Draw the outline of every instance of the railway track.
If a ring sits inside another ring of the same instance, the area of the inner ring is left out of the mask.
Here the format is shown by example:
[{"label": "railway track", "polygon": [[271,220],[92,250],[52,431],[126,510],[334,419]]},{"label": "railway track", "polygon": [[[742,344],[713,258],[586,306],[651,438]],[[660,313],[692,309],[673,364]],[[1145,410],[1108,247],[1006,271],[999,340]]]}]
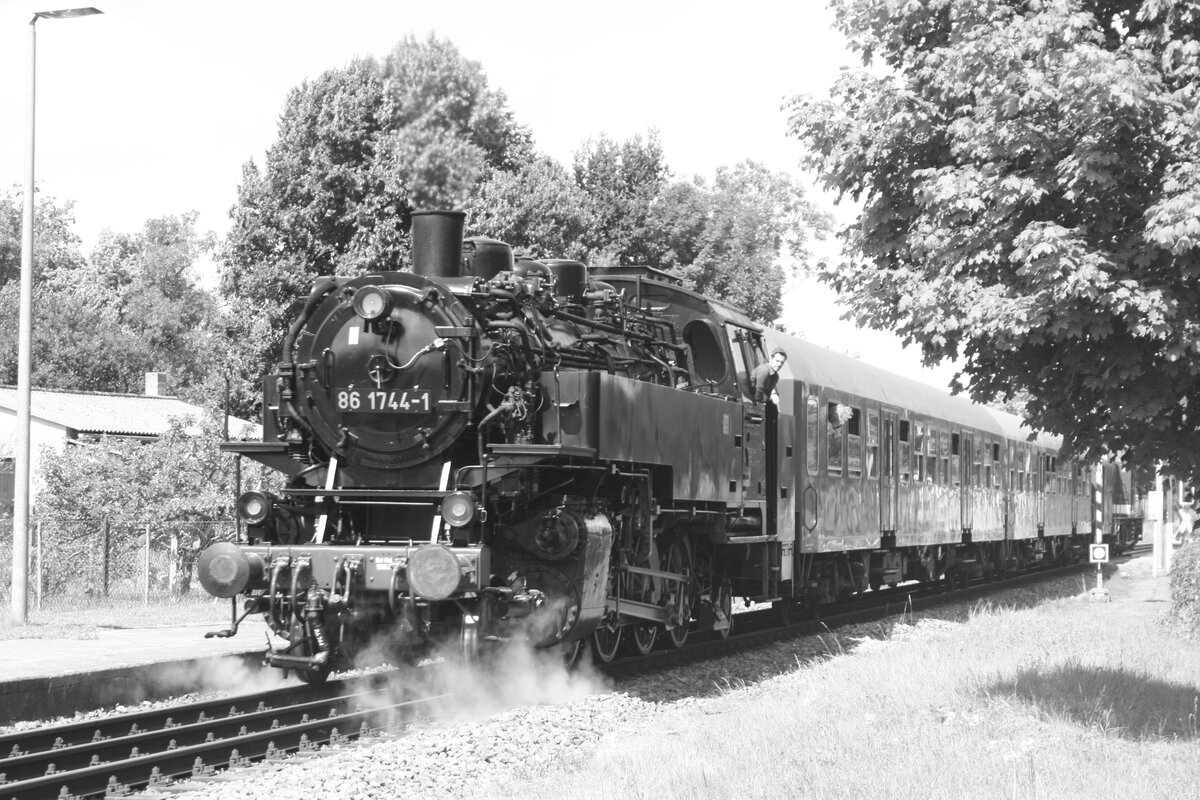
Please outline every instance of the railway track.
[{"label": "railway track", "polygon": [[240,766],[292,752],[304,752],[401,725],[446,695],[430,695],[395,698],[384,672],[366,681],[334,681],[320,687],[297,686],[97,720],[53,726],[0,736],[0,799],[118,797],[135,789],[162,786],[184,778],[210,775],[221,769]]},{"label": "railway track", "polygon": [[[222,770],[294,753],[310,751],[399,727],[428,711],[431,703],[449,698],[444,694],[397,696],[388,671],[363,678],[336,680],[317,687],[302,685],[76,723],[57,725],[0,736],[0,800],[50,798],[118,797],[137,789],[155,789],[187,778],[204,778]],[[815,634],[837,627],[879,619],[905,611],[927,610],[946,603],[986,596],[987,592],[1083,571],[1079,565],[1033,571],[995,584],[980,582],[948,592],[943,587],[917,586],[872,592],[826,611],[820,618],[782,624],[778,608],[737,614],[734,633],[727,637],[693,635],[683,648],[657,648],[648,654],[618,658],[599,668],[611,677],[627,677],[742,652],[780,640]]]}]

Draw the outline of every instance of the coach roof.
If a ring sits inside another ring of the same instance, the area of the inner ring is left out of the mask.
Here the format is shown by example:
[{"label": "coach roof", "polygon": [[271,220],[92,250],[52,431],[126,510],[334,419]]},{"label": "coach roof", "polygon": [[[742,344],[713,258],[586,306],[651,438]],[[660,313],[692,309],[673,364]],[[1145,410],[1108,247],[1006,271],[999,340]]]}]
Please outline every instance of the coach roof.
[{"label": "coach roof", "polygon": [[962,396],[955,396],[920,382],[865,363],[859,360],[772,330],[766,330],[766,337],[770,345],[782,347],[789,356],[784,369],[784,380],[790,374],[793,379],[876,401],[884,405],[909,410],[917,414],[947,421],[1005,438],[1020,441],[1031,440],[1042,446],[1053,448],[1060,446],[1059,438],[1034,432],[1018,417],[999,410],[976,404]]}]

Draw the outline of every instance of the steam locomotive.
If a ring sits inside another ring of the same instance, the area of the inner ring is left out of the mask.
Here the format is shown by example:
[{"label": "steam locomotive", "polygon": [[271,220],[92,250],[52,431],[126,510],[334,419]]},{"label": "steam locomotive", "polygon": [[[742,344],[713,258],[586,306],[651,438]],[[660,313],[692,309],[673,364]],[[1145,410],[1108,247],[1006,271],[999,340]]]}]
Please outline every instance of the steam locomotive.
[{"label": "steam locomotive", "polygon": [[[444,644],[470,652],[520,636],[540,648],[562,647],[570,659],[588,642],[596,660],[612,660],[622,646],[644,653],[662,642],[680,648],[693,633],[730,634],[734,598],[773,604],[781,618],[901,581],[957,581],[1072,555],[1091,512],[1080,467],[1058,458],[1058,440],[1023,429],[1019,420],[762,327],[728,304],[690,291],[670,274],[643,268],[589,269],[579,261],[515,259],[511,246],[485,237],[464,238],[462,212],[414,212],[411,270],[320,279],[286,336],[278,370],[264,380],[263,440],[222,445],[287,476],[280,494],[249,490],[236,500],[247,542],[213,544],[199,559],[200,581],[217,598],[244,596],[244,612],[223,635],[232,635],[245,615],[261,613],[287,646],[267,653],[267,662],[318,682],[381,640],[404,657]],[[786,351],[776,405],[754,403],[748,376],[775,347]]]}]

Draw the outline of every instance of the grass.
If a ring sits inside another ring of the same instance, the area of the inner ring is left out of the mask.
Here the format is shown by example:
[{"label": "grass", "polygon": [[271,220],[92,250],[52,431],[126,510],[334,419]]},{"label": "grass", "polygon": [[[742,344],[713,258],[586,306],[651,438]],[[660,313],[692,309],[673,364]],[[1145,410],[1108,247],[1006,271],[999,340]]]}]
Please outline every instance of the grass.
[{"label": "grass", "polygon": [[799,661],[795,670],[755,684],[728,683],[715,697],[679,707],[627,734],[607,737],[572,772],[533,775],[520,789],[523,800],[579,798],[809,798],[835,800],[854,798],[1004,798],[1016,800],[1124,797],[1155,798],[1195,797],[1200,775],[1197,747],[1200,743],[1200,644],[1179,641],[1154,622],[1163,605],[1091,602],[1079,596],[1013,611],[979,606],[961,622],[896,626],[887,639],[870,638],[854,645],[830,638],[824,659]]},{"label": "grass", "polygon": [[148,605],[140,599],[113,599],[103,602],[88,603],[85,598],[47,603],[40,610],[30,604],[24,625],[13,622],[10,604],[0,604],[0,640],[33,639],[96,639],[99,630],[107,628],[144,628],[196,624],[228,625],[229,616],[228,601],[197,597],[152,599]]}]

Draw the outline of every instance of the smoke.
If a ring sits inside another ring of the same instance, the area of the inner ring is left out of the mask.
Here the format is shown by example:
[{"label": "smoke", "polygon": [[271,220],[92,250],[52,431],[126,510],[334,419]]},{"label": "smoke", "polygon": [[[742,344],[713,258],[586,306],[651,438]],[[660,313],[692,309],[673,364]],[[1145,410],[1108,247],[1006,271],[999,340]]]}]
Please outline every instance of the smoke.
[{"label": "smoke", "polygon": [[260,668],[248,659],[237,656],[228,656],[200,660],[192,662],[156,666],[149,675],[149,684],[160,692],[172,692],[182,690],[193,692],[202,691],[231,692],[239,694],[276,689],[293,682],[285,679],[281,670]]},{"label": "smoke", "polygon": [[592,667],[590,649],[584,647],[574,668],[570,670],[565,663],[562,647],[539,649],[532,647],[528,641],[512,640],[497,645],[493,652],[486,652],[476,661],[453,658],[429,665],[432,688],[449,695],[437,703],[438,715],[456,721],[480,719],[509,709],[532,705],[548,705],[564,703],[609,690],[609,683]]},{"label": "smoke", "polygon": [[[398,664],[394,656],[389,656],[388,645],[379,639],[363,651],[355,666],[363,670],[390,661],[399,668],[387,677],[386,702],[394,703],[432,696],[440,696],[430,706],[423,706],[425,715],[452,722],[478,720],[503,711],[526,706],[565,703],[611,689],[607,678],[592,667],[590,649],[584,645],[575,665],[569,668],[564,659],[564,647],[537,648],[526,638],[513,638],[502,642],[481,642],[478,656],[465,655],[456,641],[431,649],[422,660]],[[390,713],[377,723],[381,725],[393,720]]]}]

